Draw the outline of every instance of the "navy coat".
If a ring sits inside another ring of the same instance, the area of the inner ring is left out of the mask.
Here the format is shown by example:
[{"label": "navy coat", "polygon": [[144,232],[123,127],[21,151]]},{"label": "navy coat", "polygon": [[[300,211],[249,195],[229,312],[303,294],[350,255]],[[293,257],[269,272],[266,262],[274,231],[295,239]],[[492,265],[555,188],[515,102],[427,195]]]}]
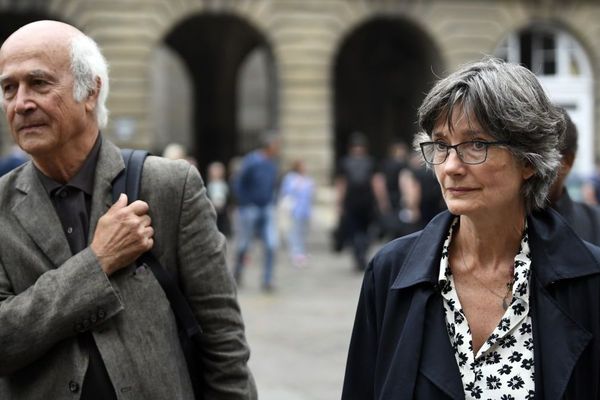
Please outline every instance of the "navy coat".
[{"label": "navy coat", "polygon": [[[454,216],[444,211],[433,219],[423,231],[397,239],[387,245],[374,257],[365,273],[351,341],[342,396],[342,400],[361,399],[465,399],[462,383],[446,328],[442,297],[437,286],[442,245]],[[555,211],[536,212],[528,218],[529,236],[532,262],[531,297],[534,343],[536,399],[600,399],[600,248],[581,240]]]}]

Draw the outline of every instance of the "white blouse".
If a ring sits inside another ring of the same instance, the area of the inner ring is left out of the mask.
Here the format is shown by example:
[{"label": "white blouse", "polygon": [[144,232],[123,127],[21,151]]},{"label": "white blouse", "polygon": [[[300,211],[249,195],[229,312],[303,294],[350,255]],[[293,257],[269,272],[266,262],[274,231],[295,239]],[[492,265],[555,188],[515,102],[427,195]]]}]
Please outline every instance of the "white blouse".
[{"label": "white blouse", "polygon": [[471,332],[456,291],[448,257],[448,251],[452,238],[452,233],[459,220],[457,216],[451,227],[447,238],[444,243],[440,267],[439,283],[444,301],[445,316],[447,329],[461,376],[466,399],[503,400],[534,399],[535,379],[532,322],[530,314],[529,294],[530,268],[531,261],[528,243],[527,226],[520,245],[520,249],[514,260],[514,282],[512,292],[512,301],[496,328],[476,354],[473,353]]}]

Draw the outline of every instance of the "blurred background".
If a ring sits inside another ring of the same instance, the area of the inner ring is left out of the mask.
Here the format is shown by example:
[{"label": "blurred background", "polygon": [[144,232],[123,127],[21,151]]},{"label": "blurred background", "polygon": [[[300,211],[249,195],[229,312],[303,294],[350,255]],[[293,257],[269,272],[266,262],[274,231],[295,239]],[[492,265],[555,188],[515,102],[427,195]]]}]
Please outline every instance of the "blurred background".
[{"label": "blurred background", "polygon": [[[239,157],[256,147],[260,135],[266,131],[276,132],[281,139],[280,165],[283,172],[293,160],[302,159],[315,182],[314,209],[308,242],[311,258],[306,269],[293,268],[283,254],[278,263],[278,289],[269,295],[258,290],[260,248],[249,256],[249,281],[239,292],[253,354],[251,363],[261,395],[264,399],[330,399],[339,397],[347,349],[361,276],[352,270],[349,256],[331,251],[329,233],[336,224],[334,182],[336,165],[345,152],[352,134],[360,130],[368,140],[370,153],[377,162],[385,158],[392,143],[410,144],[416,129],[416,109],[435,80],[455,70],[459,65],[491,55],[525,65],[537,74],[552,100],[567,109],[579,131],[579,151],[568,185],[573,198],[581,200],[580,185],[596,172],[595,161],[600,151],[597,129],[600,125],[599,86],[595,77],[600,74],[600,2],[592,0],[83,0],[0,0],[0,42],[23,24],[40,19],[56,19],[75,25],[98,42],[110,65],[109,125],[103,134],[122,147],[146,148],[159,155],[171,143],[178,143],[205,176],[208,164],[218,161],[233,170]],[[12,141],[3,119],[0,125],[0,154],[7,155],[12,151]]]}]

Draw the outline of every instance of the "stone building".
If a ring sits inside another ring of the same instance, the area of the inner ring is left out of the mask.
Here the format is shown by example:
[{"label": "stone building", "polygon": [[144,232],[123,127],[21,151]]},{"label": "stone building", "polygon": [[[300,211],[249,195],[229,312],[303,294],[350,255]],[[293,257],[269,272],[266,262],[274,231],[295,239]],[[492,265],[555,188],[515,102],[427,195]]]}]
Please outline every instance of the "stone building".
[{"label": "stone building", "polygon": [[[330,181],[337,159],[343,152],[350,133],[362,130],[369,138],[372,154],[382,158],[390,142],[397,137],[409,143],[415,131],[415,111],[432,82],[464,63],[492,54],[530,66],[539,76],[554,100],[567,108],[580,129],[581,143],[576,170],[589,173],[599,148],[594,128],[600,123],[600,109],[595,101],[600,89],[594,78],[600,71],[600,2],[580,0],[269,0],[0,0],[0,41],[22,24],[38,19],[57,19],[73,24],[98,41],[111,67],[110,122],[104,134],[122,146],[147,148],[159,154],[169,142],[183,143],[198,161],[201,169],[213,160],[227,161],[253,147],[260,132],[272,128],[282,135],[284,164],[295,158],[306,159],[311,172],[325,188]],[[5,152],[11,141],[5,125],[1,126],[0,145]]]}]

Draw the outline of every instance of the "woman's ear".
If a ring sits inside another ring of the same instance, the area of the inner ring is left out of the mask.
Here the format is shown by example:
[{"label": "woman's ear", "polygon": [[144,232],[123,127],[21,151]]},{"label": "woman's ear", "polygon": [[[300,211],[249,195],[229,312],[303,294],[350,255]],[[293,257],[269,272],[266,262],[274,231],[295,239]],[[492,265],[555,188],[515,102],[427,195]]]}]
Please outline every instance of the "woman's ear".
[{"label": "woman's ear", "polygon": [[526,162],[523,167],[522,170],[522,175],[524,180],[527,180],[532,177],[535,173],[535,171],[532,165],[528,162]]}]

